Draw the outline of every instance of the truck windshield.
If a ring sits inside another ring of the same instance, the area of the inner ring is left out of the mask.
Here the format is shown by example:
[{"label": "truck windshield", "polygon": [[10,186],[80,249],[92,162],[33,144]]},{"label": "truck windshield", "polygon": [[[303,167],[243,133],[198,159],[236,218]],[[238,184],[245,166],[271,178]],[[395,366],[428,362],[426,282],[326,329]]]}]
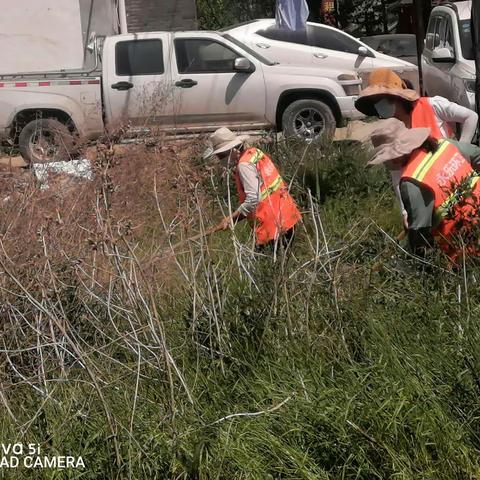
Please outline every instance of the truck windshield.
[{"label": "truck windshield", "polygon": [[228,34],[223,34],[222,36],[242,49],[255,58],[261,62],[266,65],[272,66],[277,64],[279,62],[273,62],[269,60],[262,56],[246,45],[235,38]]},{"label": "truck windshield", "polygon": [[460,39],[463,57],[467,60],[474,60],[475,58],[471,34],[471,22],[469,18],[465,20],[460,20],[459,25]]}]

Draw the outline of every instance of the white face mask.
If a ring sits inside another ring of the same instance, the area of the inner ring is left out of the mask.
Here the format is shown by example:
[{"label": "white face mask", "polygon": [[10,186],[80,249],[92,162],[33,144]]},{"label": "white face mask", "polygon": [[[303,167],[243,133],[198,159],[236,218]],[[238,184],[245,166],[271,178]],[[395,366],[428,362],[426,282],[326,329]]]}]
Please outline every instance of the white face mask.
[{"label": "white face mask", "polygon": [[395,102],[392,100],[387,98],[383,98],[375,103],[374,107],[377,112],[378,116],[383,119],[387,119],[393,117],[395,113]]}]

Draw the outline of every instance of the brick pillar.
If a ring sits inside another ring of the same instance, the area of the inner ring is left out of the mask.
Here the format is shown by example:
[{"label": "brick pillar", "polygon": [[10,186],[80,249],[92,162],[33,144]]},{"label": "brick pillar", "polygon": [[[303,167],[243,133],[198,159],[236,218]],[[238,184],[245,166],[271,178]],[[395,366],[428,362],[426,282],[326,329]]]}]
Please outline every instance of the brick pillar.
[{"label": "brick pillar", "polygon": [[128,30],[132,33],[137,32],[161,31],[180,30],[193,30],[197,28],[196,9],[195,0],[126,0],[126,6]]}]

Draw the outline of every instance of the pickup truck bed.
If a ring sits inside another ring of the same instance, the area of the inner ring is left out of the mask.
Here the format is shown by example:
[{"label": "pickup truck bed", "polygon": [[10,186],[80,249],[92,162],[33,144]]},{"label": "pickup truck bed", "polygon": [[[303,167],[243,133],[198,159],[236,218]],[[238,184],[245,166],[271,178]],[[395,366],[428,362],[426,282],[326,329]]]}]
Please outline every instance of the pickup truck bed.
[{"label": "pickup truck bed", "polygon": [[80,136],[90,138],[100,135],[103,131],[101,92],[101,77],[37,78],[23,78],[15,80],[9,80],[4,77],[0,77],[0,127],[6,136],[12,136],[11,128],[15,128],[15,119],[18,113],[22,112],[22,122],[38,118],[39,112],[45,116],[68,115],[75,125]]}]

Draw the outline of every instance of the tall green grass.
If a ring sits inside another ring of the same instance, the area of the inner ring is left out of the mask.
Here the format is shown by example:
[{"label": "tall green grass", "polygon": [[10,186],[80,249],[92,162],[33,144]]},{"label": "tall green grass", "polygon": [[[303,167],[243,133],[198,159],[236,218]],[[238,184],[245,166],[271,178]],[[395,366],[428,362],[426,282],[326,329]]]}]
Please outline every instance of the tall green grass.
[{"label": "tall green grass", "polygon": [[[471,264],[454,271],[440,255],[420,261],[405,253],[394,239],[402,224],[385,171],[365,169],[366,153],[355,146],[333,144],[317,146],[273,145],[270,149],[305,214],[291,249],[273,254],[251,250],[247,224],[207,240],[181,246],[171,267],[178,276],[172,281],[142,275],[142,258],[112,228],[105,238],[102,252],[114,273],[107,284],[85,282],[85,273],[71,268],[62,272],[61,286],[48,281],[29,298],[27,285],[11,271],[4,285],[2,377],[3,393],[2,442],[40,443],[44,455],[82,455],[86,470],[0,471],[2,478],[27,479],[336,479],[475,479],[479,473],[480,307],[478,268]],[[228,205],[227,187],[213,174],[200,187],[212,198],[212,212]],[[201,218],[193,200],[183,209],[193,217]]]}]

